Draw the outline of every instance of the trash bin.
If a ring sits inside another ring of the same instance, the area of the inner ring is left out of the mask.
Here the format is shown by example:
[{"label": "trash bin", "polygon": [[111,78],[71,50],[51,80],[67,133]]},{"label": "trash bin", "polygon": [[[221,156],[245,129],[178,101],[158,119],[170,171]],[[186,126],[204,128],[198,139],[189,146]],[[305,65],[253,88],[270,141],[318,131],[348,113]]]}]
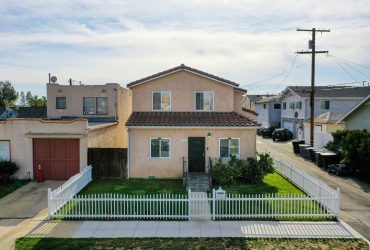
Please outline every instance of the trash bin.
[{"label": "trash bin", "polygon": [[299,149],[299,145],[302,144],[304,144],[304,140],[294,140],[293,142],[292,140],[293,150],[294,154],[298,154],[300,153]]},{"label": "trash bin", "polygon": [[322,167],[325,169],[327,169],[329,165],[339,163],[339,155],[333,152],[323,152],[321,153],[322,161]]},{"label": "trash bin", "polygon": [[306,144],[299,144],[299,151],[301,156],[303,157],[304,155],[304,149],[309,147],[312,145]]},{"label": "trash bin", "polygon": [[317,149],[314,147],[309,147],[304,149],[304,154],[305,152],[304,158],[308,160],[312,160],[311,155],[314,149]]},{"label": "trash bin", "polygon": [[322,158],[321,153],[324,151],[315,151],[315,155],[316,163],[318,167],[322,168],[323,162],[322,163]]},{"label": "trash bin", "polygon": [[317,163],[316,158],[316,153],[322,152],[325,150],[321,148],[322,149],[317,149],[317,148],[311,151],[311,161],[315,163]]}]

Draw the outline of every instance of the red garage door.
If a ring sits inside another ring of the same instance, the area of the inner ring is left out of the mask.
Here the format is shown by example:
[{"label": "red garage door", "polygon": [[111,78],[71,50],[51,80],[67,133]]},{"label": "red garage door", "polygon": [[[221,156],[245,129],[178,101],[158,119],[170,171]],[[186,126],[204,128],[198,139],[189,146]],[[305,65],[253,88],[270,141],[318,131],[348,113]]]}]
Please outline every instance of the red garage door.
[{"label": "red garage door", "polygon": [[34,173],[36,173],[36,167],[40,164],[42,167],[45,179],[50,180],[64,180],[68,179],[79,172],[79,139],[33,139],[34,168]]}]

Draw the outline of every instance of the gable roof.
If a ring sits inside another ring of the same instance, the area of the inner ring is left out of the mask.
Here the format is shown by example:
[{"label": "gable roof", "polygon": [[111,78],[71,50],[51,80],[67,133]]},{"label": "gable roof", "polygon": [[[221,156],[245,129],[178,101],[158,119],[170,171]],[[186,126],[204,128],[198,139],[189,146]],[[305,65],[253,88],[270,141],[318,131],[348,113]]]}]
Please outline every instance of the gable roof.
[{"label": "gable roof", "polygon": [[257,104],[260,103],[266,103],[271,101],[275,101],[279,100],[280,96],[269,96],[267,97],[263,97],[258,100],[257,99],[255,103]]},{"label": "gable roof", "polygon": [[257,127],[261,125],[258,122],[235,112],[133,112],[126,123],[126,127],[241,127],[239,128],[248,127]]},{"label": "gable roof", "polygon": [[[342,117],[344,113],[338,112],[326,112],[314,117],[314,123],[323,124],[332,124],[337,123],[338,120]],[[310,118],[306,120],[304,121],[306,122],[310,122],[311,119]]]},{"label": "gable roof", "polygon": [[47,107],[45,106],[34,106],[32,107],[18,107],[16,110],[18,114],[17,118],[46,118],[47,116]]},{"label": "gable roof", "polygon": [[[369,86],[365,87],[361,87],[341,86],[315,86],[315,97],[330,98],[347,97],[358,98],[362,98],[370,94],[370,88]],[[289,90],[304,98],[310,96],[310,92],[311,86],[288,86],[286,90],[284,91],[285,93],[288,89]]]},{"label": "gable roof", "polygon": [[351,109],[335,123],[339,123],[341,122],[347,118],[349,116],[361,106],[365,103],[370,99],[370,94],[368,95],[360,102]]},{"label": "gable roof", "polygon": [[127,84],[127,88],[131,88],[137,85],[142,84],[155,79],[180,71],[187,71],[208,78],[212,79],[225,84],[230,85],[234,87],[239,87],[239,84],[229,80],[216,76],[200,70],[181,64],[181,65],[152,75],[132,82]]},{"label": "gable roof", "polygon": [[1,115],[6,111],[6,107],[4,106],[0,106],[0,115]]}]

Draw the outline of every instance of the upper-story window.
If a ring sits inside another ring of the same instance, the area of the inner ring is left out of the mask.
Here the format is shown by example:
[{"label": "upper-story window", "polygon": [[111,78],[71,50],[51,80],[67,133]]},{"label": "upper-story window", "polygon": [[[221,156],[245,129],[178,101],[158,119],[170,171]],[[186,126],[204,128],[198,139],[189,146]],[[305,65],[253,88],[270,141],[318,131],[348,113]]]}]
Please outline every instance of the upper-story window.
[{"label": "upper-story window", "polygon": [[83,114],[86,115],[92,115],[96,114],[96,102],[94,97],[84,97],[83,100]]},{"label": "upper-story window", "polygon": [[281,109],[281,104],[279,103],[275,103],[274,105],[274,109],[277,110]]},{"label": "upper-story window", "polygon": [[153,111],[170,111],[171,109],[171,93],[167,91],[161,91],[159,92],[153,92],[152,95],[152,107]]},{"label": "upper-story window", "polygon": [[330,101],[326,100],[323,100],[320,102],[321,110],[329,110],[330,108]]},{"label": "upper-story window", "polygon": [[266,109],[267,107],[266,103],[263,104],[263,109]]},{"label": "upper-story window", "polygon": [[283,110],[286,110],[286,102],[283,102]]},{"label": "upper-story window", "polygon": [[66,109],[66,97],[56,97],[56,109]]},{"label": "upper-story window", "polygon": [[296,102],[296,107],[297,109],[301,109],[302,107],[302,103],[303,102],[300,101]]},{"label": "upper-story window", "polygon": [[295,109],[295,104],[296,103],[292,102],[289,104],[290,108],[291,109]]},{"label": "upper-story window", "polygon": [[195,107],[196,111],[213,111],[214,109],[214,93],[212,92],[196,92],[195,101]]},{"label": "upper-story window", "polygon": [[108,113],[108,101],[107,97],[97,97],[96,100],[96,114],[101,115],[107,115]]}]

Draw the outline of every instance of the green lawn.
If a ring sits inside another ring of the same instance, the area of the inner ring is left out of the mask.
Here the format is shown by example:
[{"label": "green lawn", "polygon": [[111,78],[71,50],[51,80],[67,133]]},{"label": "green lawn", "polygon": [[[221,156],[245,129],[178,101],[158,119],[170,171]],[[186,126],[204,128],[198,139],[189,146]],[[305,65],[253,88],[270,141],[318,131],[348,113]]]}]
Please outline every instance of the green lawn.
[{"label": "green lawn", "polygon": [[[258,184],[254,184],[238,183],[232,185],[226,186],[221,187],[229,193],[236,194],[269,194],[273,193],[290,194],[304,194],[304,192],[298,188],[293,184],[276,172],[272,174],[269,174],[264,178],[263,183]],[[214,186],[213,188],[218,189],[218,186]]]},{"label": "green lawn", "polygon": [[52,250],[67,249],[156,249],[329,249],[370,249],[365,241],[357,239],[257,239],[235,238],[120,238],[108,239],[86,238],[82,239],[68,238],[21,238],[16,241],[15,250],[32,249],[48,249]]},{"label": "green lawn", "polygon": [[29,180],[25,180],[21,179],[19,180],[13,180],[7,185],[1,185],[0,183],[0,199],[11,193],[22,186],[31,181]]},{"label": "green lawn", "polygon": [[128,194],[138,195],[147,194],[159,194],[163,193],[178,194],[186,194],[186,191],[182,184],[182,179],[123,179],[105,179],[103,180],[94,180],[82,190],[79,194],[100,194],[105,193]]}]

